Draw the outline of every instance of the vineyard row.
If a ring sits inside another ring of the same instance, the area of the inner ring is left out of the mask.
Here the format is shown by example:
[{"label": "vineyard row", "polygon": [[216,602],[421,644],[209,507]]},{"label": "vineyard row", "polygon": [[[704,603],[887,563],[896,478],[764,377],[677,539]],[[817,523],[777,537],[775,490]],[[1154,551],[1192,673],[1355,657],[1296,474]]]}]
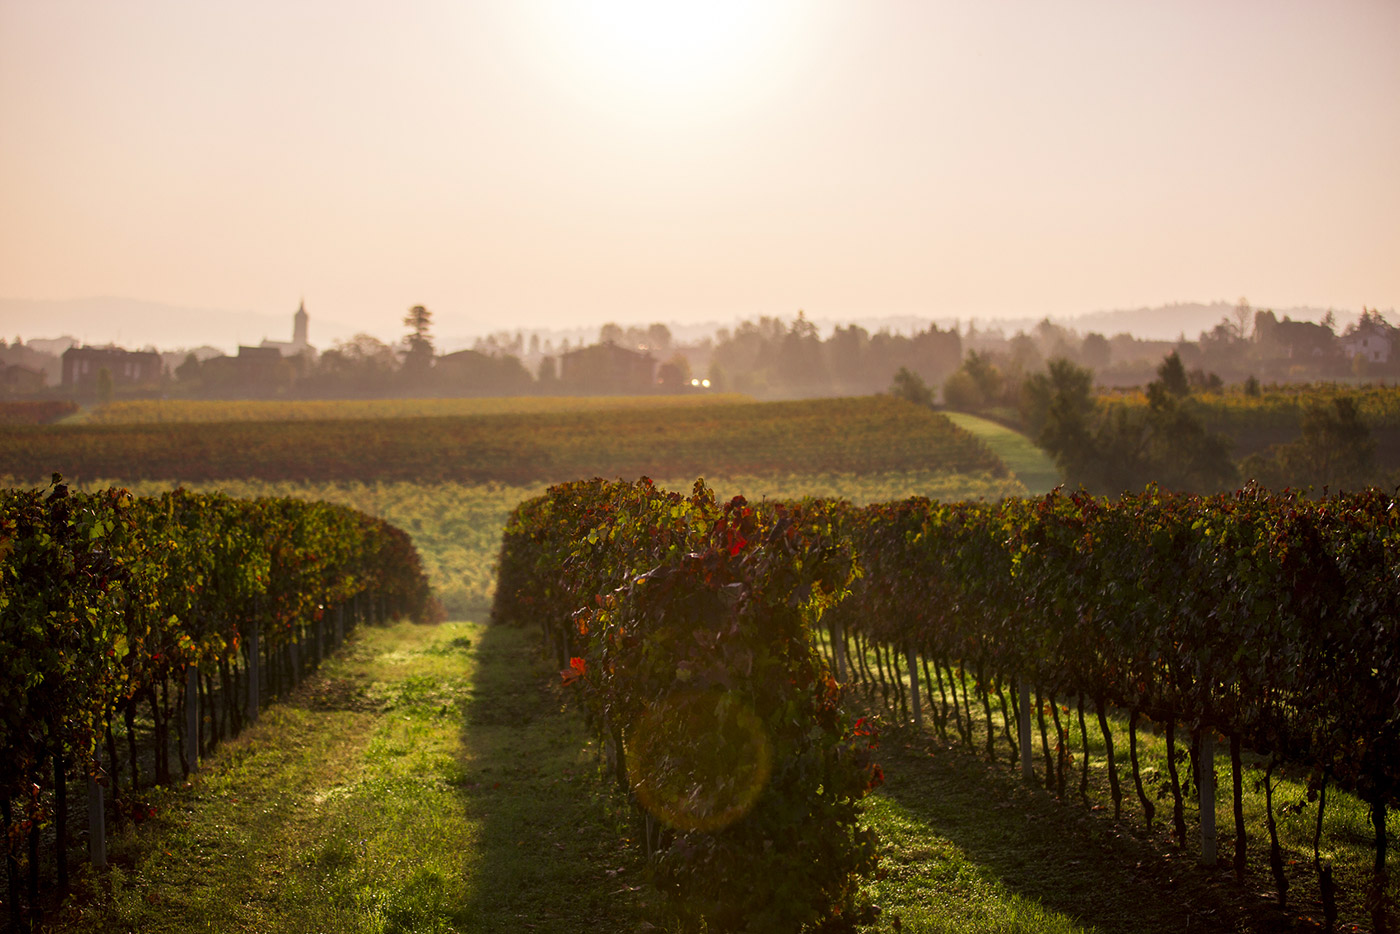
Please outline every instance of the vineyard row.
[{"label": "vineyard row", "polygon": [[[432,612],[429,590],[415,550],[402,530],[348,508],[290,499],[242,500],[181,490],[141,499],[119,489],[78,494],[56,477],[46,489],[0,489],[0,806],[10,926],[19,930],[38,919],[48,886],[67,890],[70,835],[69,780],[77,777],[87,786],[89,851],[95,864],[104,864],[107,821],[142,818],[141,786],[170,783],[172,747],[184,775],[218,742],[256,719],[264,699],[293,687],[359,619],[403,615],[421,618]],[[137,748],[141,734],[149,736],[151,748]],[[44,847],[52,849],[52,861],[40,858]]]},{"label": "vineyard row", "polygon": [[[833,653],[829,664],[842,682],[873,653],[891,673],[907,666],[910,687],[951,684],[954,669],[974,677],[961,683],[966,721],[973,702],[1021,726],[1009,739],[1029,772],[1032,709],[1039,709],[1046,759],[1044,712],[1066,697],[1098,720],[1107,748],[1115,814],[1123,810],[1108,716],[1126,714],[1134,786],[1150,822],[1154,810],[1138,772],[1136,729],[1147,721],[1165,730],[1171,764],[1179,737],[1196,757],[1211,758],[1217,736],[1228,744],[1234,775],[1237,860],[1245,850],[1239,778],[1241,750],[1253,750],[1272,764],[1304,769],[1325,803],[1327,787],[1346,789],[1370,806],[1375,837],[1373,918],[1385,929],[1386,815],[1400,789],[1400,504],[1377,490],[1313,501],[1253,488],[1211,498],[1149,491],[1112,500],[1063,494],[997,503],[939,503],[919,498],[861,508],[833,501],[706,507],[702,489],[688,499],[637,484],[567,484],[521,506],[505,535],[496,618],[541,621],[565,668],[572,665],[595,720],[607,724],[620,757],[636,745],[642,707],[618,701],[634,690],[628,649],[656,667],[649,703],[654,707],[675,692],[688,694],[696,644],[718,689],[745,692],[754,668],[745,653],[720,668],[727,633],[738,624],[774,635],[780,607],[801,607],[806,625],[823,624]],[[699,558],[754,572],[739,586],[698,566],[690,574],[725,593],[708,604],[665,582]],[[1173,771],[1173,824],[1184,844],[1181,785]],[[753,513],[752,528],[735,534],[735,512]],[[1214,828],[1203,827],[1204,847],[1214,849]],[[1197,768],[1203,786],[1214,768]]]}]

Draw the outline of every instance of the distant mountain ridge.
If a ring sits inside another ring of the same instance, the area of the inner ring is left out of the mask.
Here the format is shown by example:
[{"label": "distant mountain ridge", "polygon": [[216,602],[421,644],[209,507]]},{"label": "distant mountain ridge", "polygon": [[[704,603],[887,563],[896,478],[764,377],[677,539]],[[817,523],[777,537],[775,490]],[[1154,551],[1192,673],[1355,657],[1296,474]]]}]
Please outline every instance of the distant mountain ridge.
[{"label": "distant mountain ridge", "polygon": [[[1196,341],[1202,332],[1210,331],[1223,320],[1234,321],[1235,304],[1227,302],[1200,303],[1190,302],[1151,307],[1092,312],[1067,316],[1048,316],[1051,322],[1081,334],[1098,333],[1110,338],[1118,334],[1127,333],[1144,340],[1173,341],[1183,337],[1189,341]],[[1251,306],[1251,312],[1270,309],[1280,320],[1286,316],[1295,320],[1318,322],[1329,312],[1333,314],[1338,332],[1359,318],[1360,312],[1336,308]],[[970,323],[980,331],[999,331],[1009,336],[1019,331],[1031,332],[1045,318],[963,319],[964,331]],[[1389,321],[1400,323],[1394,308],[1383,312]],[[940,320],[940,325],[952,323]]]},{"label": "distant mountain ridge", "polygon": [[[233,354],[239,344],[259,344],[263,339],[286,340],[291,336],[293,308],[290,304],[285,316],[214,308],[194,308],[120,297],[94,297],[68,300],[36,300],[0,298],[0,338],[51,339],[67,336],[86,344],[116,344],[133,350],[152,346],[165,351],[212,345]],[[1050,321],[1084,335],[1094,331],[1108,337],[1127,332],[1141,339],[1174,340],[1182,336],[1191,341],[1233,313],[1235,304],[1224,301],[1208,303],[1194,302],[1050,317]],[[855,323],[872,332],[883,329],[908,334],[935,324],[942,329],[1000,331],[1006,335],[1033,330],[1045,317],[1010,318],[886,316],[873,314],[856,317],[811,319],[821,332]],[[351,338],[357,330],[320,317],[314,305],[310,306],[310,342],[323,351],[336,341]],[[738,322],[670,325],[678,343],[689,343],[714,334],[720,327],[734,327]],[[528,333],[568,335],[575,344],[595,341],[603,320],[589,326],[523,329]],[[1319,322],[1329,309],[1310,307],[1272,308],[1277,316]],[[475,336],[439,336],[439,350],[448,351],[471,346]],[[1332,309],[1339,330],[1359,317],[1359,311]],[[392,341],[397,337],[390,329],[377,336]],[[1389,320],[1400,323],[1394,309],[1384,311]],[[796,315],[774,314],[788,322]]]},{"label": "distant mountain ridge", "polygon": [[[233,354],[239,344],[257,345],[264,339],[289,340],[296,306],[290,304],[285,316],[212,308],[192,308],[128,298],[104,296],[66,300],[36,300],[0,298],[0,337],[10,340],[19,335],[25,339],[54,339],[66,336],[88,345],[114,344],[130,349],[153,347],[163,350],[213,345]],[[311,308],[311,344],[326,349],[336,340],[351,337],[352,330],[334,322],[320,319]]]},{"label": "distant mountain ridge", "polygon": [[[1232,321],[1236,305],[1228,302],[1200,303],[1192,302],[1149,308],[1093,312],[1064,319],[1061,323],[1081,333],[1097,332],[1109,337],[1125,332],[1141,339],[1173,340],[1184,335],[1187,340],[1196,340],[1202,332],[1211,330],[1224,319]],[[1338,331],[1359,318],[1359,311],[1301,306],[1285,308],[1252,305],[1251,311],[1270,310],[1280,319],[1286,316],[1294,320],[1321,321],[1329,311],[1334,315]],[[1393,308],[1388,316],[1394,318]]]}]

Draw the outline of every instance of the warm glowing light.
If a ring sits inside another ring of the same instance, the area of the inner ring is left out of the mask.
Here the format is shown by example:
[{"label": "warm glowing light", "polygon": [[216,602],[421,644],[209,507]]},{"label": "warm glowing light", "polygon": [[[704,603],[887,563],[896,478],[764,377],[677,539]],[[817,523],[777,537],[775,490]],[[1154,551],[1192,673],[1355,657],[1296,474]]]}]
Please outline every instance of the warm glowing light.
[{"label": "warm glowing light", "polygon": [[544,6],[536,35],[552,35],[551,68],[568,79],[575,91],[606,102],[636,104],[648,99],[676,104],[739,93],[759,79],[764,70],[784,57],[801,7],[790,0],[760,4],[747,0],[709,0],[705,3],[676,0],[589,0]]},{"label": "warm glowing light", "polygon": [[718,831],[743,817],[753,807],[767,785],[772,773],[772,747],[761,720],[737,693],[707,691],[675,693],[651,708],[626,734],[628,779],[642,807],[669,826],[683,830]]}]

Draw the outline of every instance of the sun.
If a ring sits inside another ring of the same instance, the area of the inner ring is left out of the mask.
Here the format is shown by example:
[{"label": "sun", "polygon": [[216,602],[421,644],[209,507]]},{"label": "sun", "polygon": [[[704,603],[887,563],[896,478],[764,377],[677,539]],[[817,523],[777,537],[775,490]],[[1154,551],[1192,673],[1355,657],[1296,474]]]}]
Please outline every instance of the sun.
[{"label": "sun", "polygon": [[601,61],[614,63],[619,69],[631,70],[636,77],[676,81],[707,78],[731,69],[754,40],[752,31],[762,25],[758,12],[760,5],[746,2],[648,2],[644,0],[605,0],[577,4],[574,15],[585,45]]},{"label": "sun", "polygon": [[709,0],[700,3],[677,0],[575,0],[537,8],[536,35],[546,37],[554,68],[587,93],[604,95],[605,99],[638,101],[694,100],[736,92],[761,78],[766,68],[785,57],[785,37],[791,34],[800,5],[796,0],[759,3],[754,0]]}]

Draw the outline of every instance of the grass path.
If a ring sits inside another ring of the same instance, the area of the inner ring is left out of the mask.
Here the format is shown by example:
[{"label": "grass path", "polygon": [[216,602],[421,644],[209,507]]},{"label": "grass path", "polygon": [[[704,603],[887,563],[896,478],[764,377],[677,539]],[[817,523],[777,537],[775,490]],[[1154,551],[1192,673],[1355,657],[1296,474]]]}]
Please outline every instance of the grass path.
[{"label": "grass path", "polygon": [[987,444],[1029,491],[1030,495],[1037,496],[1048,492],[1061,482],[1060,472],[1048,455],[1023,434],[996,422],[966,413],[946,411],[945,415],[957,426],[970,432]]},{"label": "grass path", "polygon": [[[292,698],[265,712],[262,723],[222,749],[189,786],[153,797],[158,816],[116,838],[107,876],[81,875],[76,896],[44,929],[59,932],[365,932],[369,934],[524,931],[607,932],[671,931],[644,881],[629,822],[577,717],[560,711],[555,673],[539,660],[533,632],[462,623],[364,629]],[[870,799],[866,815],[881,837],[882,876],[866,886],[882,913],[871,932],[1051,932],[1055,934],[1163,934],[1185,930],[1259,932],[1290,929],[1288,915],[1264,912],[1259,897],[1245,897],[1221,876],[1197,871],[1188,855],[1168,853],[1118,826],[1103,812],[1067,806],[1001,768],[908,727],[890,727],[880,746],[887,784]]]},{"label": "grass path", "polygon": [[1189,855],[1170,852],[1136,836],[1101,809],[1092,812],[1065,803],[976,756],[907,727],[888,730],[880,750],[887,783],[871,800],[868,816],[881,837],[883,878],[868,888],[883,912],[877,931],[949,934],[1166,934],[1185,931],[1259,933],[1294,930],[1288,917],[1270,911],[1258,898],[1241,907],[1238,890],[1224,877],[1197,869]]},{"label": "grass path", "polygon": [[617,843],[627,830],[605,789],[577,718],[561,715],[531,643],[523,632],[454,623],[365,630],[292,699],[265,712],[261,724],[221,750],[188,787],[154,798],[158,816],[114,841],[111,873],[100,883],[81,878],[82,893],[47,929],[65,932],[346,932],[631,931],[643,926],[639,869],[633,851]]}]

